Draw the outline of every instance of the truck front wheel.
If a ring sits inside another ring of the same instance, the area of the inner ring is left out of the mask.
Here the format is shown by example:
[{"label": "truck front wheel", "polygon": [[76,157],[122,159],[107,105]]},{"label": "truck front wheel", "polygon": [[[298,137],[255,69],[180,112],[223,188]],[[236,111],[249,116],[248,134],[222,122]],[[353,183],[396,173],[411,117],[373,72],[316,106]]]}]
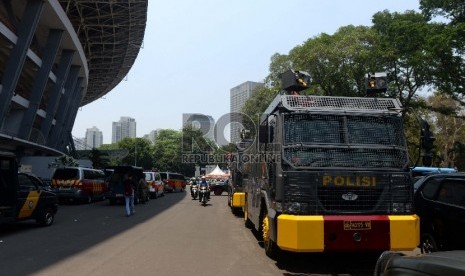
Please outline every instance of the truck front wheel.
[{"label": "truck front wheel", "polygon": [[279,249],[276,244],[271,238],[270,227],[270,223],[269,216],[268,218],[266,211],[263,216],[262,223],[262,233],[263,241],[265,252],[267,256],[273,259],[277,258],[279,254]]},{"label": "truck front wheel", "polygon": [[248,204],[246,200],[243,211],[244,215],[245,227],[251,229],[253,226],[253,224],[248,217]]}]

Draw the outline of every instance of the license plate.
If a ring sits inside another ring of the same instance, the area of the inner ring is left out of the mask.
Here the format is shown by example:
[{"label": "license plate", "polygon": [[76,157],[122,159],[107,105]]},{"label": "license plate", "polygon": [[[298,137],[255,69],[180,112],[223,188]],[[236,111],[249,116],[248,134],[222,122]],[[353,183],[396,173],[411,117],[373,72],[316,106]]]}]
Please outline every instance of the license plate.
[{"label": "license plate", "polygon": [[371,228],[371,221],[345,221],[343,222],[344,226],[344,230],[370,230]]},{"label": "license plate", "polygon": [[59,190],[69,190],[72,188],[70,187],[59,187]]},{"label": "license plate", "polygon": [[123,194],[115,194],[115,197],[123,197]]}]

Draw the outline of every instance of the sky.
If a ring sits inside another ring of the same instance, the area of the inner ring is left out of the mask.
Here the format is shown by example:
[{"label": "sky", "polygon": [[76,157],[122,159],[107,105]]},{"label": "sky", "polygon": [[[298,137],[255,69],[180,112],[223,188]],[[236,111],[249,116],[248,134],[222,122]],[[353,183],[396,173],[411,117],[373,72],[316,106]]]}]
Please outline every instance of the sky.
[{"label": "sky", "polygon": [[291,49],[322,33],[333,34],[342,26],[352,25],[372,26],[372,16],[379,11],[403,12],[407,10],[418,10],[419,0],[353,0],[349,1],[329,0],[180,0],[174,1],[150,0],[148,4],[147,22],[143,45],[133,66],[125,78],[111,91],[101,98],[80,108],[72,132],[74,137],[83,138],[88,128],[96,127],[103,132],[103,143],[111,144],[112,122],[119,121],[122,116],[135,118],[137,126],[136,136],[141,137],[157,129],[171,129],[180,130],[182,126],[182,114],[187,113],[199,113],[212,116],[216,120],[230,112],[230,89],[247,81],[262,82],[269,73],[270,57],[276,53],[288,54]]}]

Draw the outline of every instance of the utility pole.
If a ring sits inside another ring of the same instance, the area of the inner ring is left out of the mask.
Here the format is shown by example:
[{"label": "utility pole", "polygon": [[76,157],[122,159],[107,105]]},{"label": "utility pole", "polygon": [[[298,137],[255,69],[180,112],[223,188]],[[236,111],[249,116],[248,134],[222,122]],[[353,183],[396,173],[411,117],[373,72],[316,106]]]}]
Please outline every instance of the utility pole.
[{"label": "utility pole", "polygon": [[137,166],[137,146],[135,143],[135,157],[134,166]]}]

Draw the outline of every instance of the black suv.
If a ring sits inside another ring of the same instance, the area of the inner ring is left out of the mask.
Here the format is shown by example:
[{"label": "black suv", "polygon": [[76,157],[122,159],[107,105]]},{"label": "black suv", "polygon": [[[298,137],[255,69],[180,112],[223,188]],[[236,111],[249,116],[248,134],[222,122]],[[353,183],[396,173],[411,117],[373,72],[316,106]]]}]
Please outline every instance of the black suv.
[{"label": "black suv", "polygon": [[449,174],[439,174],[426,176],[418,180],[414,185],[414,197],[416,212],[420,218],[420,247],[423,253],[428,253],[441,250],[465,249],[465,174],[455,173]]},{"label": "black suv", "polygon": [[39,223],[44,226],[48,226],[52,224],[58,208],[58,200],[56,195],[45,188],[43,183],[38,179],[30,174],[18,173],[18,165],[14,154],[6,152],[0,152],[0,223],[8,223],[21,220],[35,219]]}]

